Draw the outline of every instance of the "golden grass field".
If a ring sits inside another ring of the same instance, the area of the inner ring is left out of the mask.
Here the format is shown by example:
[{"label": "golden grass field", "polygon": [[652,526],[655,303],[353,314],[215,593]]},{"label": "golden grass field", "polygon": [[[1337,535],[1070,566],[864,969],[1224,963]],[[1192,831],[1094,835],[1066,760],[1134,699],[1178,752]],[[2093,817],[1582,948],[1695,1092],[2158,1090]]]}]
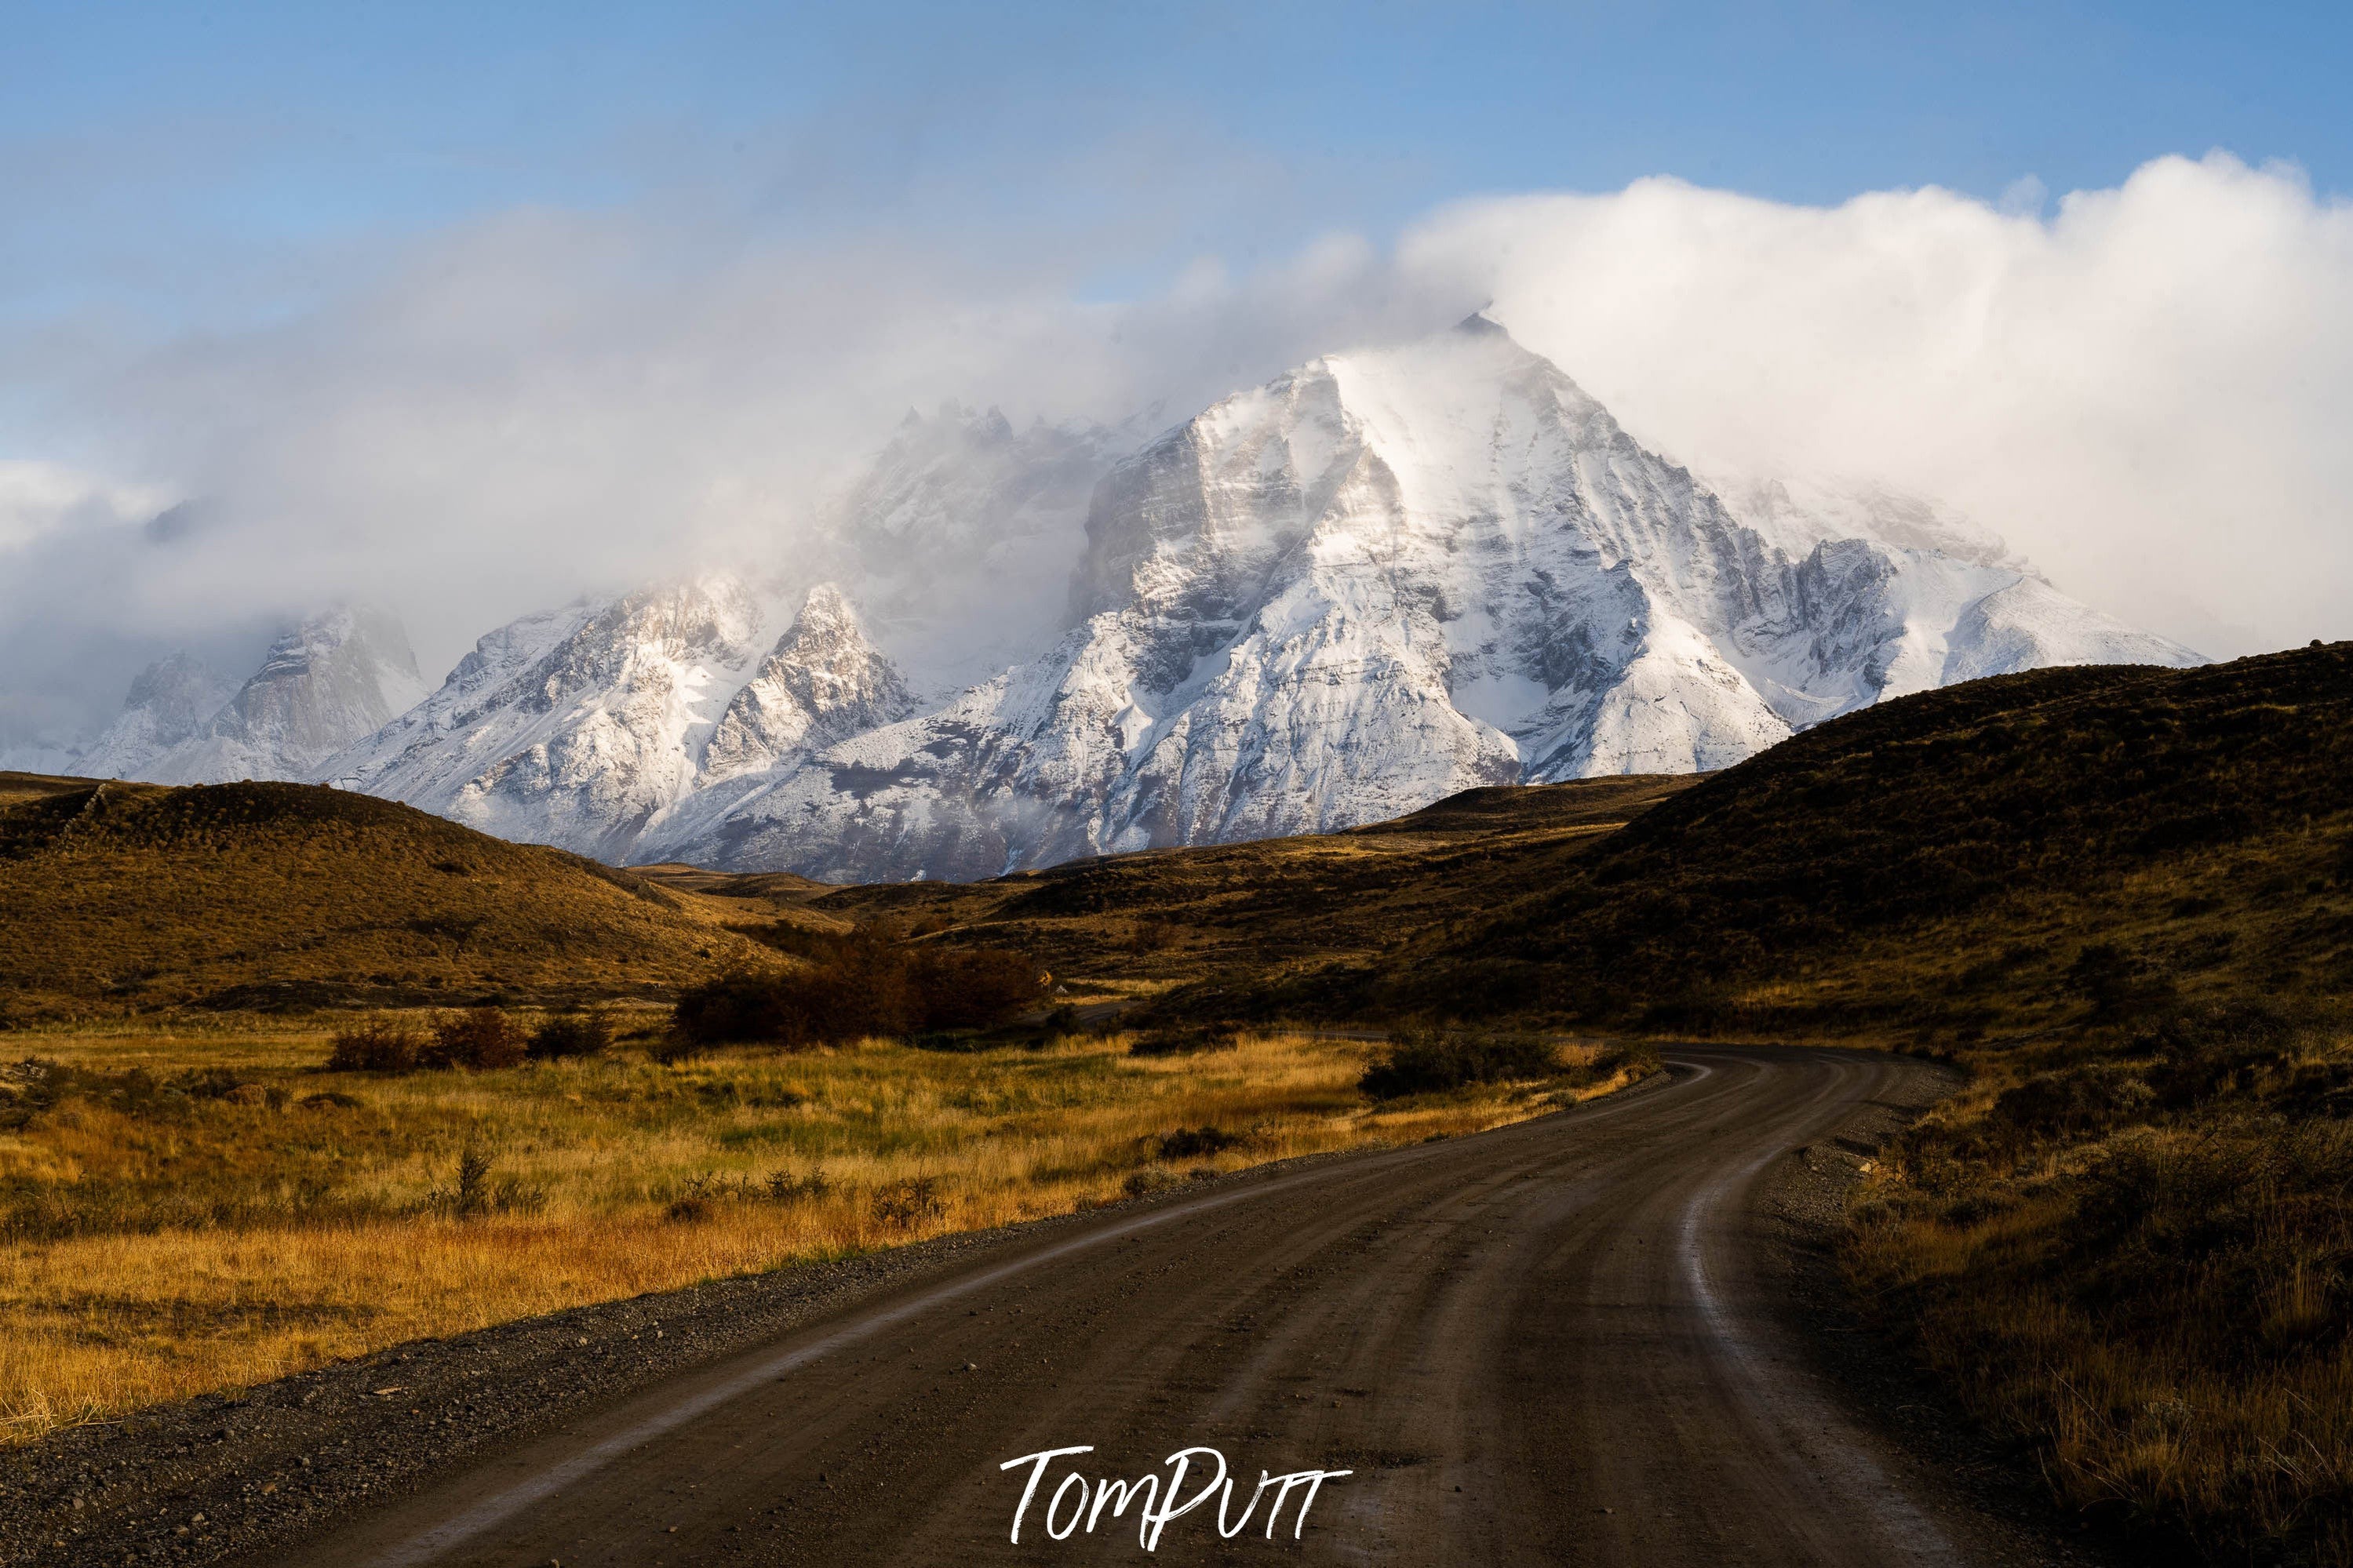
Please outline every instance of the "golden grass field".
[{"label": "golden grass field", "polygon": [[[249,1019],[14,1034],[9,1051],[98,1076],[27,1118],[21,1111],[0,1139],[0,1173],[15,1237],[0,1249],[0,1428],[15,1442],[196,1392],[248,1384],[417,1337],[451,1334],[531,1314],[1053,1214],[1215,1172],[1298,1155],[1472,1132],[1615,1088],[1620,1081],[1493,1087],[1376,1106],[1355,1088],[1372,1045],[1296,1034],[1246,1035],[1233,1051],[1137,1058],[1117,1035],[947,1055],[878,1041],[833,1051],[724,1053],[664,1066],[627,1045],[602,1058],[484,1072],[444,1071],[390,1077],[323,1071],[328,1024]],[[1235,1141],[1229,1148],[1163,1156],[1160,1139],[1208,1127]],[[462,1199],[459,1167],[471,1150],[479,1170]],[[136,1089],[133,1068],[167,1087]],[[170,1093],[175,1074],[202,1092]]]}]

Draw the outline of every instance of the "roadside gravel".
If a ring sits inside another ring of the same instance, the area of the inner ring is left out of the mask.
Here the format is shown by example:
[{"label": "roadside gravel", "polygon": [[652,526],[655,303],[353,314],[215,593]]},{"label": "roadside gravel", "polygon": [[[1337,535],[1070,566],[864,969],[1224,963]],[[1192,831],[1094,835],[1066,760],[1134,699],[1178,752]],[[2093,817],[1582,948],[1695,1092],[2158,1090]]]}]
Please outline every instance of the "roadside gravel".
[{"label": "roadside gravel", "polygon": [[113,1423],[72,1428],[0,1457],[0,1562],[8,1564],[204,1563],[298,1538],[361,1505],[380,1503],[484,1450],[547,1428],[648,1385],[771,1338],[849,1302],[1090,1216],[1070,1215],[1003,1230],[948,1237],[838,1262],[806,1265],[526,1320],[461,1336],[417,1342],[232,1394],[204,1396]]}]

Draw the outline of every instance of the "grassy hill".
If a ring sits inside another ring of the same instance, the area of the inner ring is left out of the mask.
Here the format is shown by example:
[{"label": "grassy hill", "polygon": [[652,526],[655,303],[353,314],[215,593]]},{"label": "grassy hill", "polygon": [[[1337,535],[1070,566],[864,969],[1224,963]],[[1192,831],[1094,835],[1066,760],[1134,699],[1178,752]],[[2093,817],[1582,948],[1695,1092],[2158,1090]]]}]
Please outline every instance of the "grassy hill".
[{"label": "grassy hill", "polygon": [[2037,1032],[2160,991],[2187,1004],[2246,995],[2333,1007],[2353,983],[2353,645],[2339,644],[2185,671],[2132,668],[2055,669],[1989,679],[1892,702],[1820,727],[1662,802],[1573,861],[1525,862],[1494,880],[1513,895],[1471,919],[1426,931],[1377,973],[1336,968],[1276,999],[1306,1009],[1532,1014],[1620,1026],[1750,1034],[1873,1034],[1955,1045]]},{"label": "grassy hill", "polygon": [[304,784],[249,784],[181,788],[0,773],[0,1007],[19,1022],[185,1005],[238,1008],[454,1002],[494,994],[522,1001],[659,994],[726,968],[771,964],[771,952],[727,929],[734,906],[543,847],[509,844],[396,804]]},{"label": "grassy hill", "polygon": [[676,866],[638,868],[663,887],[701,890],[735,902],[747,924],[775,920],[841,925],[881,920],[939,942],[1017,948],[1038,958],[1075,989],[1139,997],[1181,991],[1199,1011],[1242,1011],[1249,998],[1332,969],[1377,966],[1414,939],[1562,875],[1561,868],[1654,805],[1689,789],[1696,780],[1679,774],[1468,791],[1400,819],[1339,833],[1103,857],[966,885],[922,882],[835,888],[783,876],[728,877]]}]

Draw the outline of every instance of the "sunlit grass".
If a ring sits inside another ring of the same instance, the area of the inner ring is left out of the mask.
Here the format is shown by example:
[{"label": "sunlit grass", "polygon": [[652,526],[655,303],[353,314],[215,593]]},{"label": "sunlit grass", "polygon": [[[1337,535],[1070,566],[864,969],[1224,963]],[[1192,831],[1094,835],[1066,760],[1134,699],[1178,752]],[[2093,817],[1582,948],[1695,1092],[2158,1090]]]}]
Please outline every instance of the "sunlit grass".
[{"label": "sunlit grass", "polygon": [[[525,1315],[1069,1211],[1147,1187],[1293,1156],[1481,1131],[1613,1086],[1614,1080],[1574,1089],[1508,1086],[1373,1107],[1354,1088],[1370,1045],[1297,1035],[1245,1036],[1237,1049],[1187,1057],[1129,1058],[1123,1038],[1076,1037],[1042,1048],[941,1055],[881,1042],[808,1054],[723,1053],[665,1066],[629,1051],[586,1061],[390,1078],[318,1072],[323,1033],[285,1025],[245,1033],[16,1036],[20,1051],[91,1067],[229,1068],[278,1102],[195,1099],[141,1115],[69,1100],[0,1138],[0,1178],[21,1237],[0,1248],[0,1422],[16,1438],[202,1391],[243,1385],[421,1336],[458,1333]],[[1163,1136],[1208,1126],[1238,1141],[1212,1156],[1163,1160]],[[473,1214],[452,1214],[459,1160],[470,1148],[490,1157]],[[358,1103],[302,1103],[327,1091]]]}]

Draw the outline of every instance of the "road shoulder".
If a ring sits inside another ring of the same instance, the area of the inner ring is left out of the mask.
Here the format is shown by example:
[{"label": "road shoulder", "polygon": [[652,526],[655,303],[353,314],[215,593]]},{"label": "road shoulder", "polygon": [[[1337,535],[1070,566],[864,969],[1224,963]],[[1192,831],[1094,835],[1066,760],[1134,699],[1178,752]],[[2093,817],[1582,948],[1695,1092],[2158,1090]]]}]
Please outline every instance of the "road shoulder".
[{"label": "road shoulder", "polygon": [[1883,1093],[1830,1136],[1775,1162],[1756,1192],[1760,1274],[1776,1284],[1785,1333],[1810,1371],[1880,1446],[1881,1457],[1910,1491],[1948,1504],[1936,1511],[1947,1521],[1967,1520],[1981,1538],[1962,1542],[1981,1561],[2119,1568],[2129,1561],[2116,1542],[2052,1504],[2028,1454],[1985,1433],[1891,1341],[1868,1324],[1846,1285],[1838,1262],[1849,1194],[1876,1152],[1920,1114],[1965,1081],[1957,1070],[1941,1063],[1909,1059]]}]

